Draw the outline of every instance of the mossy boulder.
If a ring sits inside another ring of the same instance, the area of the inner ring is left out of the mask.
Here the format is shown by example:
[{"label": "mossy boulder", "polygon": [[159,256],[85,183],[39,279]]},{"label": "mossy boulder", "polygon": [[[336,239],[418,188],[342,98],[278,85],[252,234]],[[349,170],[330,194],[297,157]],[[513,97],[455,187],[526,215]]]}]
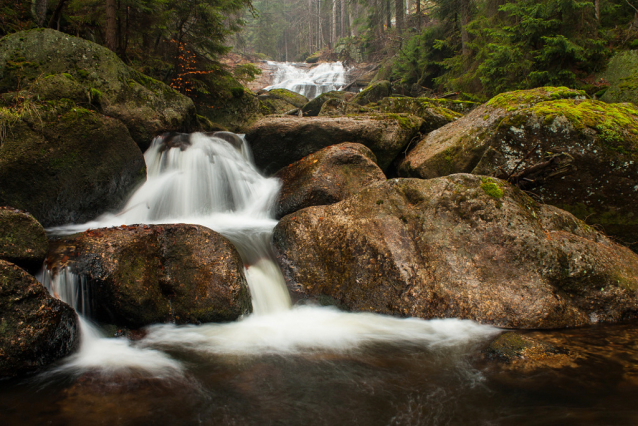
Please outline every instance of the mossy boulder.
[{"label": "mossy boulder", "polygon": [[531,90],[501,94],[466,116],[429,134],[416,145],[398,167],[399,176],[429,178],[462,172],[489,175],[510,180],[523,189],[534,192],[540,201],[565,209],[591,224],[600,225],[604,231],[635,247],[638,235],[638,110],[630,104],[612,104],[586,99],[583,92],[562,88],[542,88]]},{"label": "mossy boulder", "polygon": [[425,98],[395,97],[388,97],[377,102],[375,109],[383,113],[407,113],[422,118],[424,121],[422,128],[420,129],[421,133],[426,134],[462,117],[464,115],[444,107],[438,106],[438,102]]},{"label": "mossy boulder", "polygon": [[32,276],[12,263],[0,259],[0,379],[13,377],[35,372],[70,354],[77,347],[79,338],[79,328],[77,315],[73,309],[65,303],[52,297],[44,287]]},{"label": "mossy boulder", "polygon": [[388,168],[394,159],[418,132],[422,124],[421,118],[403,114],[372,114],[372,115],[330,118],[324,117],[299,118],[295,117],[266,117],[250,128],[246,134],[246,140],[250,145],[257,167],[267,174],[271,174],[288,165],[310,154],[328,146],[344,142],[359,143],[368,147],[377,158],[377,163],[382,170]]},{"label": "mossy boulder", "polygon": [[604,236],[570,214],[552,206],[538,204],[518,188],[500,180],[468,174],[459,174],[433,179],[392,179],[371,185],[335,205],[309,207],[284,217],[274,229],[273,246],[293,298],[329,296],[350,310],[424,318],[464,318],[508,328],[557,328],[626,320],[638,316],[638,255]]},{"label": "mossy boulder", "polygon": [[392,91],[392,86],[390,82],[386,80],[382,80],[371,84],[371,85],[362,91],[357,94],[352,100],[353,103],[360,105],[366,105],[370,103],[376,102],[382,99],[391,95]]},{"label": "mossy boulder", "polygon": [[46,256],[48,249],[48,242],[46,234],[41,224],[32,216],[28,213],[9,207],[0,207],[0,259],[13,263],[23,268],[34,272],[40,269]]},{"label": "mossy boulder", "polygon": [[303,208],[315,205],[327,205],[340,201],[357,192],[373,182],[385,180],[385,175],[376,163],[376,158],[370,149],[360,144],[350,143],[343,143],[330,146],[307,156],[300,160],[282,169],[273,176],[282,180],[282,186],[276,206],[275,214],[278,219]]},{"label": "mossy boulder", "polygon": [[273,113],[269,108],[260,101],[258,96],[242,88],[237,88],[238,90],[234,94],[223,96],[200,96],[195,99],[196,101],[199,113],[208,120],[230,131],[238,133],[245,133],[250,126],[265,115]]},{"label": "mossy boulder", "polygon": [[322,94],[313,99],[303,106],[302,109],[303,115],[310,117],[319,115],[322,107],[325,102],[330,99],[337,99],[345,101],[348,101],[352,99],[354,95],[352,93],[340,91],[331,91]]},{"label": "mossy boulder", "polygon": [[297,108],[301,108],[308,103],[308,98],[300,94],[287,89],[279,88],[277,89],[273,89],[267,92],[270,96],[278,98],[287,102],[293,105]]},{"label": "mossy boulder", "polygon": [[146,168],[142,153],[121,121],[82,107],[68,99],[53,101],[38,100],[28,93],[18,102],[13,102],[11,107],[0,107],[0,125],[4,130],[4,139],[0,146],[0,205],[6,205],[30,212],[45,227],[74,222],[85,222],[110,209],[117,209],[125,200],[132,190],[146,179]]},{"label": "mossy boulder", "polygon": [[[37,29],[8,35],[0,40],[0,94],[29,86],[35,79],[40,81],[32,88],[39,93],[43,93],[47,99],[69,98],[79,103],[82,97],[87,104],[92,103],[99,104],[101,112],[123,122],[138,145],[144,150],[149,146],[154,136],[165,131],[187,131],[197,127],[196,111],[192,101],[165,84],[142,74],[124,64],[115,53],[104,47],[84,39],[49,29]],[[79,92],[81,87],[84,92],[84,98]],[[49,75],[58,75],[49,80]]]},{"label": "mossy boulder", "polygon": [[259,100],[266,115],[277,114],[283,114],[288,112],[299,108],[286,100],[276,96],[271,96],[268,92],[258,96]]},{"label": "mossy boulder", "polygon": [[92,299],[91,314],[96,320],[131,328],[136,328],[159,322],[193,323],[223,321],[232,321],[252,310],[250,295],[244,275],[242,259],[234,247],[226,238],[207,228],[199,225],[137,225],[87,231],[83,233],[53,241],[47,260],[54,273],[64,266],[85,279]]},{"label": "mossy boulder", "polygon": [[610,86],[601,98],[602,101],[610,103],[630,102],[638,106],[638,50],[632,50],[619,53],[612,58],[609,63],[607,69],[603,75],[604,79],[608,81]]},{"label": "mossy boulder", "polygon": [[340,99],[334,98],[325,101],[322,106],[318,116],[323,117],[331,117],[353,115],[363,115],[373,113],[375,113],[375,110]]}]

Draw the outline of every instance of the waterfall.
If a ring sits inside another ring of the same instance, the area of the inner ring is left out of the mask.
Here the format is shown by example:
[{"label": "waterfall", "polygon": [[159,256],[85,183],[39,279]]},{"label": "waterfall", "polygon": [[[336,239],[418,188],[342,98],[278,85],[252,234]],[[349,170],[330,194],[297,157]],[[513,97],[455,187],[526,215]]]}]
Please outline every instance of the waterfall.
[{"label": "waterfall", "polygon": [[340,90],[347,84],[346,79],[346,70],[341,62],[323,63],[310,68],[305,64],[300,64],[285,62],[268,62],[269,65],[275,69],[272,85],[265,88],[264,90],[268,90],[280,88],[287,89],[300,94],[311,100],[321,94],[329,91]]},{"label": "waterfall", "polygon": [[[496,333],[493,327],[479,325],[472,321],[451,319],[439,320],[402,319],[367,313],[346,313],[333,308],[306,306],[292,307],[283,277],[271,254],[270,243],[273,229],[276,223],[271,214],[280,186],[278,179],[262,177],[252,164],[250,153],[243,139],[233,134],[222,132],[217,134],[168,135],[156,138],[145,155],[148,173],[147,181],[134,193],[121,211],[102,215],[92,222],[48,229],[52,234],[70,234],[94,228],[134,224],[186,223],[203,225],[224,235],[236,246],[245,263],[251,266],[245,272],[253,302],[253,314],[232,323],[177,326],[172,324],[159,324],[147,328],[147,336],[134,343],[100,337],[88,323],[82,322],[84,342],[79,353],[70,358],[64,367],[71,369],[93,368],[110,370],[117,368],[141,369],[156,374],[180,374],[182,366],[163,352],[187,349],[200,352],[222,354],[239,354],[290,353],[319,350],[348,351],[371,342],[401,342],[440,347],[463,344]],[[52,293],[72,303],[80,312],[91,304],[85,297],[90,296],[81,279],[68,270],[62,270],[54,277],[46,270],[41,277]],[[110,353],[111,362],[104,361],[103,353]],[[100,351],[101,344],[107,349]]]}]

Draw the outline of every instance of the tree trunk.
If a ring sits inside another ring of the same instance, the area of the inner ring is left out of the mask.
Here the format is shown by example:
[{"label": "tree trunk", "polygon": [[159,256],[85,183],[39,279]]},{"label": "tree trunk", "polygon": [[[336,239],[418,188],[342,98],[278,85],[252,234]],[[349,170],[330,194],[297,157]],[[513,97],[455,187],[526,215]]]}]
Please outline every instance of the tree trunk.
[{"label": "tree trunk", "polygon": [[595,6],[595,16],[597,21],[600,21],[600,0],[595,0],[594,4]]},{"label": "tree trunk", "polygon": [[420,31],[421,27],[421,14],[420,5],[421,1],[420,0],[416,0],[416,7],[417,23],[417,27]]},{"label": "tree trunk", "polygon": [[461,34],[462,50],[462,54],[465,56],[469,55],[469,48],[468,44],[469,40],[469,36],[467,32],[466,26],[469,21],[469,0],[461,0],[460,5],[460,20]]},{"label": "tree trunk", "polygon": [[115,51],[117,47],[117,30],[116,7],[116,0],[106,0],[106,11],[105,15],[106,19],[106,32],[105,37],[106,47],[113,51]]},{"label": "tree trunk", "polygon": [[404,26],[404,15],[405,13],[403,0],[395,0],[395,15],[397,31],[400,35]]},{"label": "tree trunk", "polygon": [[45,20],[48,3],[48,0],[32,0],[32,6],[31,11],[34,18],[38,26],[42,26]]},{"label": "tree trunk", "polygon": [[346,0],[341,0],[341,24],[340,33],[341,37],[347,37],[348,35],[346,30],[347,16],[347,5]]},{"label": "tree trunk", "polygon": [[68,0],[60,0],[57,5],[49,22],[49,27],[55,29],[59,30],[59,22],[61,17],[62,11],[67,1]]},{"label": "tree trunk", "polygon": [[384,9],[386,20],[386,25],[387,29],[391,29],[392,25],[391,20],[391,5],[390,0],[386,0]]},{"label": "tree trunk", "polygon": [[333,46],[334,46],[337,41],[337,0],[332,0],[332,37],[330,37],[330,40]]}]

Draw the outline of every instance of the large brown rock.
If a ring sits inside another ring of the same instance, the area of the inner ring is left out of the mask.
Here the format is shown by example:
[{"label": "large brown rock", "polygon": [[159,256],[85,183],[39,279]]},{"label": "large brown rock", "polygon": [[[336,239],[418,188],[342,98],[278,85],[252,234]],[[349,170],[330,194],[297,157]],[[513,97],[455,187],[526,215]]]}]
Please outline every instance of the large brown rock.
[{"label": "large brown rock", "polygon": [[108,116],[121,120],[126,126],[136,143],[144,150],[149,146],[154,136],[165,131],[187,131],[198,126],[194,102],[165,84],[142,74],[123,63],[115,53],[104,47],[84,39],[49,29],[36,29],[7,35],[0,42],[0,93],[17,90],[26,87],[35,80],[40,80],[31,89],[43,99],[70,99],[92,105]]},{"label": "large brown rock", "polygon": [[353,93],[341,91],[332,91],[321,94],[310,101],[302,107],[302,111],[304,116],[317,116],[320,112],[324,103],[330,99],[337,99],[345,101],[350,101],[354,97]]},{"label": "large brown rock", "polygon": [[30,96],[8,108],[0,108],[0,126],[4,124],[6,132],[0,147],[0,205],[6,205],[30,212],[45,227],[73,222],[80,223],[94,218],[108,210],[116,210],[146,177],[146,167],[142,153],[131,137],[127,129],[120,121],[79,106],[71,100],[45,101]]},{"label": "large brown rock", "polygon": [[294,117],[267,117],[254,124],[246,134],[246,139],[252,150],[257,167],[265,173],[270,174],[304,157],[325,147],[344,142],[360,143],[368,147],[376,156],[379,167],[384,170],[391,164],[394,159],[418,132],[423,122],[420,118],[403,114],[373,114],[364,116],[330,118],[326,117],[298,118]]},{"label": "large brown rock", "polygon": [[294,298],[329,296],[350,310],[426,318],[466,318],[503,327],[524,328],[557,328],[626,320],[638,315],[638,255],[615,243],[566,212],[551,206],[538,204],[517,188],[497,179],[466,174],[460,174],[434,179],[394,179],[371,185],[340,203],[306,208],[282,219],[275,229],[273,239],[279,262]]},{"label": "large brown rock", "polygon": [[69,354],[78,346],[79,328],[77,315],[71,307],[50,295],[47,291],[36,279],[14,264],[0,260],[0,379],[34,372]]},{"label": "large brown rock", "polygon": [[226,238],[207,228],[196,225],[137,225],[125,227],[92,230],[54,242],[47,261],[54,271],[66,265],[75,273],[85,278],[92,298],[91,316],[100,321],[135,328],[159,322],[172,321],[179,323],[191,323],[235,320],[241,315],[251,311],[251,301],[243,271],[243,264],[237,251]]},{"label": "large brown rock", "polygon": [[429,178],[456,173],[471,173],[506,178],[536,195],[540,201],[567,210],[588,223],[600,225],[605,232],[634,247],[638,238],[638,110],[629,104],[610,104],[584,99],[584,92],[563,88],[542,88],[501,94],[466,116],[429,134],[412,149],[398,168],[399,176]]},{"label": "large brown rock", "polygon": [[376,158],[368,148],[360,144],[348,143],[343,143],[325,148],[302,159],[282,169],[273,176],[282,180],[282,186],[277,203],[275,215],[278,219],[303,208],[315,205],[327,205],[340,201],[357,192],[373,182],[385,180],[385,175],[375,162]]},{"label": "large brown rock", "polygon": [[0,207],[0,259],[13,263],[25,269],[32,271],[36,271],[41,268],[48,250],[48,242],[45,230],[39,222],[32,216],[29,213],[8,207]]}]

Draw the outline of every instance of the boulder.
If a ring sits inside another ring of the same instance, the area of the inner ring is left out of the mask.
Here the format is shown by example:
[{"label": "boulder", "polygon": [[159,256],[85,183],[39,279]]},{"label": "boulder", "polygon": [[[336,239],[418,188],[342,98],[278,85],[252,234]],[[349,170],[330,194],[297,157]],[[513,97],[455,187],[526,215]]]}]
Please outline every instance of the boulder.
[{"label": "boulder", "polygon": [[258,96],[255,95],[241,87],[233,88],[231,96],[226,93],[211,95],[209,96],[205,95],[193,96],[200,114],[208,120],[216,125],[233,132],[239,133],[243,133],[254,123],[265,115],[271,114],[271,110],[259,100]]},{"label": "boulder", "polygon": [[44,229],[38,221],[28,213],[8,207],[0,207],[0,259],[13,263],[23,268],[34,272],[40,269],[46,256],[48,249],[48,241]]},{"label": "boulder", "polygon": [[84,39],[49,29],[37,29],[6,35],[0,42],[0,94],[29,86],[35,79],[40,81],[32,87],[33,92],[45,99],[61,99],[66,98],[96,106],[104,114],[120,120],[125,124],[133,138],[143,151],[148,148],[154,136],[165,131],[189,131],[197,126],[195,106],[191,100],[165,84],[142,74],[124,64],[115,53],[104,47]]},{"label": "boulder", "polygon": [[322,94],[316,97],[310,101],[302,107],[302,111],[304,116],[317,116],[320,112],[323,105],[328,99],[338,99],[346,101],[350,101],[354,96],[351,92],[335,91],[331,91]]},{"label": "boulder", "polygon": [[631,50],[618,53],[611,59],[605,72],[602,77],[611,85],[601,98],[602,101],[610,103],[630,102],[638,106],[638,50]]},{"label": "boulder", "polygon": [[267,93],[258,96],[259,100],[266,115],[277,114],[283,114],[287,112],[297,108],[286,100],[276,96],[273,96]]},{"label": "boulder", "polygon": [[401,114],[374,114],[365,116],[331,118],[325,117],[299,118],[293,117],[266,117],[251,127],[246,134],[246,140],[250,145],[257,167],[265,173],[270,174],[304,157],[325,147],[344,142],[360,143],[370,148],[377,158],[377,163],[384,171],[394,159],[418,132],[422,124],[422,119],[413,116]]},{"label": "boulder", "polygon": [[54,272],[65,266],[76,274],[85,279],[91,296],[91,316],[99,321],[134,328],[160,322],[192,323],[236,320],[239,316],[251,312],[251,301],[243,271],[243,263],[234,246],[224,237],[202,226],[177,224],[179,225],[140,225],[92,230],[53,242],[47,261]]},{"label": "boulder", "polygon": [[267,92],[271,96],[283,100],[297,108],[301,108],[308,103],[308,98],[300,94],[287,89],[279,88],[277,89],[273,89]]},{"label": "boulder", "polygon": [[288,214],[309,206],[333,204],[346,198],[374,182],[385,180],[385,175],[377,165],[375,156],[368,148],[360,144],[350,143],[344,143],[330,146],[312,154],[282,169],[273,176],[282,180],[282,186],[277,203],[275,215],[278,219]]},{"label": "boulder", "polygon": [[438,102],[433,102],[429,99],[425,98],[393,97],[388,97],[379,101],[376,108],[379,112],[386,113],[407,113],[422,118],[424,122],[419,132],[426,134],[462,117],[463,115],[447,108],[438,106]]},{"label": "boulder", "polygon": [[398,175],[406,177],[430,178],[456,173],[472,173],[508,179],[523,189],[533,192],[541,202],[551,204],[569,211],[590,224],[600,225],[605,232],[637,248],[638,235],[638,110],[628,104],[612,104],[584,99],[584,92],[563,88],[542,88],[501,94],[466,116],[429,134],[416,145],[398,167]]},{"label": "boulder", "polygon": [[386,80],[382,80],[371,84],[371,85],[362,91],[357,94],[352,100],[353,103],[360,105],[366,105],[370,103],[376,102],[382,99],[391,95],[392,91],[392,87],[390,82]]},{"label": "boulder", "polygon": [[318,116],[323,117],[330,117],[350,115],[357,115],[375,113],[373,109],[351,103],[341,99],[333,98],[325,101],[322,106]]},{"label": "boulder", "polygon": [[50,295],[47,291],[36,279],[14,264],[0,259],[0,379],[13,377],[37,371],[68,355],[78,346],[79,328],[77,315],[71,307]]},{"label": "boulder", "polygon": [[0,146],[0,205],[7,205],[30,212],[45,227],[74,222],[85,222],[110,209],[117,209],[134,189],[146,179],[146,168],[142,153],[131,137],[127,129],[120,121],[79,106],[71,100],[45,101],[32,96],[27,96],[8,107],[0,108],[0,125],[5,127],[4,139]]},{"label": "boulder", "polygon": [[273,245],[293,299],[329,296],[348,309],[422,318],[463,318],[507,328],[558,328],[627,320],[638,315],[638,255],[604,236],[570,214],[552,206],[538,204],[516,187],[500,180],[468,174],[458,174],[434,179],[393,179],[371,185],[337,204],[310,207],[284,217],[274,229]]}]

